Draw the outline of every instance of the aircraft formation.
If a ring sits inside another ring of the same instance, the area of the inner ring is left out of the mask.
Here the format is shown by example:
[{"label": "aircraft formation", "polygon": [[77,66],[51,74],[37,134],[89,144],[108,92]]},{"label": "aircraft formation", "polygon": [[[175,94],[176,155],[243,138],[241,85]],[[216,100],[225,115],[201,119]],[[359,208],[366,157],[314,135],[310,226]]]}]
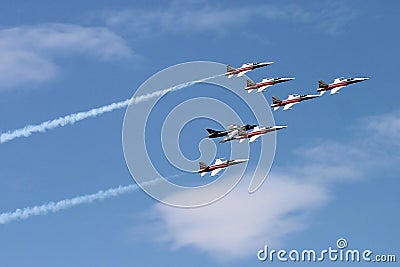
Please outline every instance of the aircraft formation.
[{"label": "aircraft formation", "polygon": [[[320,94],[290,94],[286,99],[282,100],[275,96],[272,96],[272,102],[271,107],[276,111],[282,106],[284,110],[289,110],[294,105],[306,100],[318,98],[328,91],[330,91],[330,95],[337,94],[339,90],[351,84],[357,83],[370,79],[368,78],[342,78],[344,77],[334,79],[333,83],[329,84],[321,80],[318,81],[318,86],[317,91]],[[266,126],[250,125],[248,124],[240,126],[231,123],[226,129],[221,131],[210,129],[206,129],[209,134],[208,137],[213,138],[223,137],[218,143],[222,143],[237,140],[241,143],[248,138],[250,144],[255,141],[261,136],[270,132],[280,130],[285,128],[288,126]],[[217,175],[221,170],[230,166],[246,162],[249,160],[247,159],[226,160],[216,159],[215,163],[211,165],[208,165],[203,162],[199,162],[200,168],[197,172],[204,176],[207,172],[211,172],[211,176]],[[257,93],[262,92],[269,87],[279,83],[287,82],[295,78],[287,78],[279,77],[277,78],[265,78],[260,82],[256,83],[250,79],[247,79],[247,86],[243,89],[250,93],[255,90]],[[272,64],[275,62],[260,62],[256,63],[247,63],[238,68],[235,68],[230,65],[226,66],[226,71],[225,75],[229,78],[234,76],[241,77],[248,72],[258,68],[264,67]]]}]

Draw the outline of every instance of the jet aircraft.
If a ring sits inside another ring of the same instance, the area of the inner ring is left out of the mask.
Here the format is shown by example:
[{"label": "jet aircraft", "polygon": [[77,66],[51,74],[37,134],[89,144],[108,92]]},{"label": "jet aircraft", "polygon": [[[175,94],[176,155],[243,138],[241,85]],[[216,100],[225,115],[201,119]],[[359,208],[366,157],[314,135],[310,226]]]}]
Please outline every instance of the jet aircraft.
[{"label": "jet aircraft", "polygon": [[333,94],[337,94],[339,90],[348,85],[364,81],[370,79],[368,78],[336,78],[332,84],[328,84],[321,80],[318,81],[319,86],[317,90],[321,95],[325,93],[326,91],[330,90],[330,94],[333,95]]},{"label": "jet aircraft", "polygon": [[249,132],[239,133],[238,135],[231,137],[232,138],[227,137],[220,141],[219,143],[223,143],[234,140],[239,140],[240,144],[241,143],[246,139],[250,139],[249,140],[250,143],[254,142],[259,137],[264,134],[274,131],[280,130],[287,127],[288,126],[275,126],[263,127],[257,126],[252,130],[254,131]]},{"label": "jet aircraft", "polygon": [[248,63],[244,64],[240,67],[239,68],[235,68],[230,65],[227,65],[227,72],[224,74],[230,78],[236,74],[237,74],[237,77],[241,77],[242,76],[246,73],[254,69],[262,67],[267,66],[274,63],[275,62],[262,62],[258,63]]},{"label": "jet aircraft", "polygon": [[255,125],[251,125],[247,124],[245,125],[239,126],[235,124],[231,124],[227,127],[228,129],[224,131],[220,131],[207,128],[206,130],[207,130],[209,134],[208,137],[210,138],[214,138],[226,136],[232,136],[236,135],[239,131],[247,131],[252,129],[257,126]]},{"label": "jet aircraft", "polygon": [[321,96],[319,95],[306,95],[290,94],[287,99],[283,100],[278,99],[276,96],[272,96],[273,104],[270,106],[274,108],[274,110],[278,110],[280,106],[284,106],[283,110],[286,110],[291,109],[292,106],[302,101],[311,99]]},{"label": "jet aircraft", "polygon": [[195,172],[200,173],[201,177],[202,176],[206,175],[207,172],[211,172],[211,176],[215,176],[216,175],[223,169],[229,166],[238,164],[243,163],[248,161],[248,159],[244,159],[230,160],[223,161],[220,159],[216,159],[215,163],[212,165],[208,165],[203,162],[199,162],[200,168],[198,171]]},{"label": "jet aircraft", "polygon": [[247,79],[247,85],[245,88],[245,90],[249,91],[247,92],[250,93],[254,90],[257,89],[257,92],[261,92],[265,90],[266,88],[278,83],[280,83],[292,80],[295,78],[267,78],[260,81],[262,82],[256,83],[249,79]]}]

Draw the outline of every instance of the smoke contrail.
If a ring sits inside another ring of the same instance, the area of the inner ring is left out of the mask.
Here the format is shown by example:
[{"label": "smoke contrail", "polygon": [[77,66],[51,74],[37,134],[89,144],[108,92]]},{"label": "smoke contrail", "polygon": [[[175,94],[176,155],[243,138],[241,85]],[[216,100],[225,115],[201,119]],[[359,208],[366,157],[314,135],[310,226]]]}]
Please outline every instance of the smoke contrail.
[{"label": "smoke contrail", "polygon": [[0,224],[6,224],[18,220],[22,220],[27,219],[32,216],[44,215],[50,213],[50,212],[54,213],[64,209],[87,203],[90,203],[96,200],[99,200],[117,196],[133,191],[137,190],[139,186],[135,185],[121,186],[103,191],[103,190],[98,191],[97,193],[80,196],[69,199],[65,199],[57,202],[51,202],[38,206],[28,207],[20,209],[17,209],[13,212],[8,212],[0,214]]},{"label": "smoke contrail", "polygon": [[97,108],[92,109],[88,111],[75,113],[58,118],[53,120],[49,120],[36,125],[28,125],[22,128],[0,134],[0,144],[10,141],[16,138],[24,137],[28,137],[34,133],[43,133],[47,131],[58,127],[62,127],[67,125],[71,125],[79,121],[89,118],[96,117],[103,114],[119,109],[125,108],[129,105],[136,104],[146,101],[152,98],[161,96],[169,92],[176,91],[193,85],[199,83],[221,76],[221,74],[219,75],[212,76],[200,80],[183,83],[169,88],[129,99],[123,101],[117,102]]},{"label": "smoke contrail", "polygon": [[[17,209],[13,212],[6,212],[0,214],[0,224],[6,224],[14,221],[27,219],[33,216],[45,215],[49,213],[55,213],[59,211],[83,204],[93,203],[96,200],[101,200],[122,195],[128,193],[135,191],[140,188],[135,184],[131,184],[133,185],[121,186],[105,190],[101,190],[96,193],[90,194],[85,195],[63,200],[56,202],[51,202],[36,206],[30,207],[26,207],[21,209]],[[143,183],[143,185],[151,184],[156,182],[164,178],[157,178]],[[175,175],[163,179],[168,179],[184,175],[184,173]]]}]

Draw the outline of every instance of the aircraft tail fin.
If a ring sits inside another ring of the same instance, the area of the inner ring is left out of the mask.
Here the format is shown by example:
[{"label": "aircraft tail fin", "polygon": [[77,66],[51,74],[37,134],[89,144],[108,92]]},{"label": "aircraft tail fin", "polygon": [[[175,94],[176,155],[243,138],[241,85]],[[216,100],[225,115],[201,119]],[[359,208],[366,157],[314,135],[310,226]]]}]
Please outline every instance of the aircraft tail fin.
[{"label": "aircraft tail fin", "polygon": [[320,88],[324,88],[328,87],[328,84],[322,80],[320,80],[318,81],[319,87]]},{"label": "aircraft tail fin", "polygon": [[281,102],[281,100],[275,96],[272,96],[273,104],[276,104]]},{"label": "aircraft tail fin", "polygon": [[215,134],[221,132],[221,131],[214,130],[209,128],[207,128],[206,131],[210,134]]},{"label": "aircraft tail fin", "polygon": [[226,64],[227,72],[229,72],[236,70],[235,69],[235,68],[228,64],[227,66]]},{"label": "aircraft tail fin", "polygon": [[247,81],[247,86],[252,86],[256,84],[250,79],[245,80]]},{"label": "aircraft tail fin", "polygon": [[208,165],[201,161],[199,163],[200,170],[202,170],[208,167]]}]

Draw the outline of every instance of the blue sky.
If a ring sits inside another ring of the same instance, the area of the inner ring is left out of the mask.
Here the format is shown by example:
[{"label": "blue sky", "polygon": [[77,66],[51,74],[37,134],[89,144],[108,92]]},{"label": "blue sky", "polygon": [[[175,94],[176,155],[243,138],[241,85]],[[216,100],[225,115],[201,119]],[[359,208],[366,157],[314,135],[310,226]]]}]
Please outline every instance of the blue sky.
[{"label": "blue sky", "polygon": [[[334,244],[339,237],[346,237],[351,248],[370,249],[379,253],[395,254],[399,252],[398,175],[400,122],[399,93],[396,87],[399,39],[397,33],[399,3],[393,1],[383,4],[377,1],[284,1],[256,1],[249,4],[227,1],[216,3],[201,0],[152,3],[141,1],[129,4],[125,1],[72,1],[61,3],[47,1],[0,3],[0,131],[4,132],[127,99],[150,76],[172,65],[195,60],[207,60],[239,66],[246,62],[267,60],[277,62],[264,69],[247,73],[255,81],[274,76],[296,77],[293,81],[268,89],[264,94],[269,101],[272,95],[283,98],[292,93],[315,93],[319,78],[331,83],[335,77],[370,77],[369,81],[343,88],[338,95],[328,95],[296,105],[291,111],[273,112],[276,124],[289,126],[277,134],[277,149],[270,175],[259,191],[253,195],[247,194],[247,183],[242,183],[224,199],[205,208],[192,210],[171,208],[159,203],[140,190],[113,198],[0,225],[1,265],[6,266],[137,266],[248,266],[268,264],[258,262],[256,252],[266,244],[276,249],[323,249]],[[1,144],[0,193],[0,212],[12,212],[17,209],[79,196],[134,183],[125,163],[121,139],[124,108],[82,122]],[[205,134],[206,119],[183,131],[194,140],[182,136],[183,150],[191,158],[198,156],[190,150]],[[165,113],[183,99],[201,96],[196,90],[203,88],[197,85],[166,96]],[[199,178],[191,174],[176,178],[178,182]],[[204,94],[212,97],[212,88],[206,88]],[[149,138],[159,138],[159,133],[153,133]]]}]

